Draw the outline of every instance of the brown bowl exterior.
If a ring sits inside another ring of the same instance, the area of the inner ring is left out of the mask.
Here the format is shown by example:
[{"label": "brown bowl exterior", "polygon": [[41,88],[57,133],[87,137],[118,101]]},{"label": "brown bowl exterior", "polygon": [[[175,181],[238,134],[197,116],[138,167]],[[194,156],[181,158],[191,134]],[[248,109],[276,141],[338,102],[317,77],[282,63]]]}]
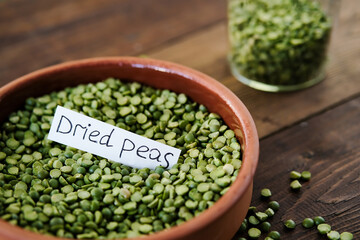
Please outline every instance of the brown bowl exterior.
[{"label": "brown bowl exterior", "polygon": [[[156,88],[167,89],[180,93],[185,93],[195,101],[204,105],[211,111],[220,114],[228,126],[234,131],[242,146],[243,154],[243,163],[237,178],[226,194],[222,197],[211,207],[198,216],[183,224],[161,232],[138,238],[145,240],[198,240],[205,239],[222,240],[231,239],[241,224],[246,214],[251,201],[253,179],[258,161],[259,147],[258,135],[252,117],[242,102],[228,89],[212,78],[199,72],[177,64],[152,59],[129,57],[108,57],[106,58],[96,58],[70,62],[49,67],[29,74],[15,80],[0,89],[0,122],[4,120],[10,113],[23,105],[26,98],[34,97],[83,83],[96,82],[111,77],[132,81],[136,81]],[[30,240],[59,240],[60,238],[34,233],[0,220],[0,239],[15,240],[25,239]]]}]

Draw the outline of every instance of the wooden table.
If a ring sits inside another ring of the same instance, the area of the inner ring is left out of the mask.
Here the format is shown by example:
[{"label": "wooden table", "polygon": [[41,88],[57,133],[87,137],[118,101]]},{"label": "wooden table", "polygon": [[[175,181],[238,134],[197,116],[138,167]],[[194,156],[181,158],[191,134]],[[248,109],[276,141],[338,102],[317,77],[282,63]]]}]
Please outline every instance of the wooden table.
[{"label": "wooden table", "polygon": [[[247,106],[256,123],[260,139],[260,158],[254,184],[253,205],[262,210],[267,204],[260,199],[260,190],[265,187],[270,188],[273,194],[271,199],[279,201],[281,208],[271,221],[273,230],[277,230],[283,235],[282,239],[326,239],[320,237],[315,229],[308,230],[299,225],[305,217],[323,216],[332,227],[339,232],[348,231],[354,233],[354,239],[360,239],[360,4],[359,0],[343,0],[338,23],[331,45],[331,59],[325,80],[316,86],[299,92],[275,94],[257,91],[241,84],[230,74],[226,59],[227,48],[226,17],[226,1],[212,0],[126,0],[118,1],[78,0],[47,1],[1,0],[0,8],[0,86],[22,75],[43,67],[70,60],[100,56],[141,55],[177,62],[201,71],[215,78],[233,91]],[[313,176],[310,182],[304,184],[300,192],[296,193],[289,191],[289,174],[291,170],[310,170]],[[299,224],[295,231],[285,231],[281,221],[292,218]]]}]

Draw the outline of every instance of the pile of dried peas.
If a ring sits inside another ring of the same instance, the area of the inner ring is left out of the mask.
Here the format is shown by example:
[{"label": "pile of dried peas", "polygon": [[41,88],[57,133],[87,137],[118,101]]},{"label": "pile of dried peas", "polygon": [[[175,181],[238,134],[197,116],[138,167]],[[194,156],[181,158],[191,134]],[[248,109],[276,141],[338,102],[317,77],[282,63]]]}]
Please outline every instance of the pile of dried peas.
[{"label": "pile of dried peas", "polygon": [[[208,112],[204,106],[191,101],[186,95],[153,88],[136,83],[127,83],[112,78],[93,84],[82,85],[36,98],[28,98],[23,109],[12,113],[2,125],[0,135],[0,215],[2,219],[35,232],[69,238],[123,238],[144,235],[163,230],[187,221],[213,205],[227,190],[236,177],[241,166],[241,147],[234,134],[217,114]],[[177,164],[168,170],[161,167],[154,169],[136,169],[48,140],[47,136],[57,104],[91,117],[169,145],[181,149],[182,153]]]}]

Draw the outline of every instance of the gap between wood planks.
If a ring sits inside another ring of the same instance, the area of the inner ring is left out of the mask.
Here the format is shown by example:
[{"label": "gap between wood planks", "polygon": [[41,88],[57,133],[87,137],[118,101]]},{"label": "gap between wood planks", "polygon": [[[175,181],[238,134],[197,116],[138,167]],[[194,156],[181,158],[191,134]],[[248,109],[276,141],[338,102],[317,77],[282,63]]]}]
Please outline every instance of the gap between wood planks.
[{"label": "gap between wood planks", "polygon": [[310,121],[313,118],[323,114],[336,108],[340,106],[358,98],[360,98],[360,93],[357,93],[341,100],[340,101],[328,106],[325,108],[307,116],[306,117],[306,118],[301,119],[276,131],[272,132],[271,133],[260,138],[261,141],[272,137],[273,136],[278,134],[286,130],[304,122]]}]

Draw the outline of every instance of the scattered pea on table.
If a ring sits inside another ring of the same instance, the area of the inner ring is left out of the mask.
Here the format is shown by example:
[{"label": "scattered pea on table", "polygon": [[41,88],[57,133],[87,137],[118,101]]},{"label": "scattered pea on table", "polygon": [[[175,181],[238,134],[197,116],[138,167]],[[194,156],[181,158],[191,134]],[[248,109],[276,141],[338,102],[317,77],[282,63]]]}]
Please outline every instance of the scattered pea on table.
[{"label": "scattered pea on table", "polygon": [[302,186],[300,182],[297,180],[293,180],[290,184],[290,188],[295,191],[296,191],[300,190]]},{"label": "scattered pea on table", "polygon": [[271,197],[272,194],[270,190],[271,189],[265,188],[261,190],[261,196],[265,198],[267,198]]},{"label": "scattered pea on table", "polygon": [[317,228],[319,233],[322,234],[326,234],[331,231],[331,227],[330,225],[325,223],[322,223],[318,225]]},{"label": "scattered pea on table", "polygon": [[320,216],[316,216],[315,218],[314,216],[314,220],[313,218],[315,225],[319,225],[320,224],[325,223],[325,219],[324,218]]},{"label": "scattered pea on table", "polygon": [[290,219],[288,220],[287,220],[284,222],[284,226],[288,229],[294,229],[296,226],[296,224],[294,220]]},{"label": "scattered pea on table", "polygon": [[269,208],[273,209],[274,211],[278,211],[280,207],[280,204],[276,201],[270,201],[268,204]]},{"label": "scattered pea on table", "polygon": [[349,232],[342,232],[340,235],[340,240],[352,240],[353,238],[353,234]]},{"label": "scattered pea on table", "polygon": [[277,231],[272,231],[268,234],[268,238],[269,237],[275,240],[279,240],[281,236],[279,232]]},{"label": "scattered pea on table", "polygon": [[302,226],[305,228],[312,228],[314,225],[314,220],[311,218],[305,218],[302,222]]},{"label": "scattered pea on table", "polygon": [[251,228],[248,230],[248,234],[250,238],[255,239],[259,238],[261,235],[261,231],[259,229],[255,228]]},{"label": "scattered pea on table", "polygon": [[311,173],[308,171],[303,171],[301,174],[301,178],[306,181],[309,181],[311,178]]}]

